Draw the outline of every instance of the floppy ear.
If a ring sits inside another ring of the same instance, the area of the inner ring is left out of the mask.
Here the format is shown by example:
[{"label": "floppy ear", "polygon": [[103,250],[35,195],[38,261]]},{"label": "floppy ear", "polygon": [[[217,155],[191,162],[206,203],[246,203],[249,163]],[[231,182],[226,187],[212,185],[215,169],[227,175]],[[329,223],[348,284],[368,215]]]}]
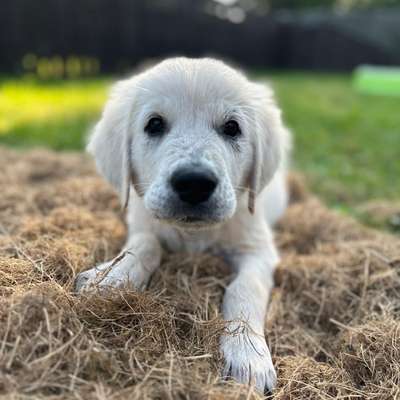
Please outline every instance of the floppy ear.
[{"label": "floppy ear", "polygon": [[131,109],[133,105],[134,85],[134,79],[120,81],[112,88],[110,97],[105,106],[101,119],[96,125],[87,145],[87,151],[94,156],[98,170],[114,187],[118,192],[123,206],[126,207],[129,199],[130,183],[134,183],[134,174],[131,164],[131,135],[129,130]]},{"label": "floppy ear", "polygon": [[264,85],[254,85],[255,95],[255,132],[252,143],[253,151],[252,161],[249,178],[249,187],[248,210],[253,214],[255,210],[255,201],[256,197],[265,187],[270,181],[281,164],[286,164],[286,154],[290,146],[290,138],[289,133],[283,124],[281,117],[281,112],[275,102],[272,90],[268,87]]}]

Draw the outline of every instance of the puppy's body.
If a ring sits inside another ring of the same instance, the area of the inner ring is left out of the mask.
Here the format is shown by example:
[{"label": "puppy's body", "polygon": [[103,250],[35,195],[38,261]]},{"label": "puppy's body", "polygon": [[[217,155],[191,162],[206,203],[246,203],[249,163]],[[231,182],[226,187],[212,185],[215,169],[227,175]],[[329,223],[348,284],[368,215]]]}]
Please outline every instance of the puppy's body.
[{"label": "puppy's body", "polygon": [[144,289],[154,270],[159,267],[163,250],[193,253],[213,252],[224,256],[238,274],[226,290],[223,306],[223,315],[227,322],[227,334],[221,338],[221,349],[225,359],[224,375],[233,377],[242,383],[254,383],[259,390],[270,390],[275,386],[276,376],[264,335],[264,321],[267,303],[273,283],[273,272],[278,260],[270,228],[284,211],[287,203],[287,192],[285,183],[286,153],[290,140],[269,89],[249,81],[242,75],[218,61],[207,59],[196,60],[179,58],[168,60],[133,78],[118,84],[89,143],[89,150],[94,154],[99,170],[116,188],[128,206],[127,221],[129,230],[125,256],[114,263],[106,263],[79,274],[76,285],[78,290],[88,289],[94,286],[115,287],[130,285],[138,289]]}]

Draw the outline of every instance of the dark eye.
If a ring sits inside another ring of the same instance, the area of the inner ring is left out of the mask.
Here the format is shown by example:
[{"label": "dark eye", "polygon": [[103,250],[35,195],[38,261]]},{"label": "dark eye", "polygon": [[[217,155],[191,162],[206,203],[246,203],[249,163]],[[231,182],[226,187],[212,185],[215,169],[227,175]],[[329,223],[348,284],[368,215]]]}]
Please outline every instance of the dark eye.
[{"label": "dark eye", "polygon": [[239,125],[235,120],[230,120],[226,122],[223,127],[223,133],[228,136],[233,138],[239,135],[241,132]]},{"label": "dark eye", "polygon": [[152,117],[148,122],[144,129],[149,135],[153,135],[155,136],[160,135],[164,133],[166,129],[166,126],[165,122],[162,117],[156,116],[158,117]]}]

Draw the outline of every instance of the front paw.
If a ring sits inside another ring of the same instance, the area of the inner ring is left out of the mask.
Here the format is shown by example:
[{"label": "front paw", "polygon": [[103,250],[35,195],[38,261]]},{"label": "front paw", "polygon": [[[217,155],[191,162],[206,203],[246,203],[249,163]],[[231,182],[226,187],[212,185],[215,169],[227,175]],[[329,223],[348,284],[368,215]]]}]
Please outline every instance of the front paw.
[{"label": "front paw", "polygon": [[87,291],[95,287],[95,283],[97,275],[97,273],[96,268],[92,268],[90,269],[82,272],[77,275],[75,279],[74,288],[76,293]]},{"label": "front paw", "polygon": [[241,383],[246,384],[254,385],[256,389],[265,394],[271,393],[276,385],[277,378],[268,347],[263,336],[252,333],[246,330],[240,333],[235,333],[224,335],[221,339],[221,349],[225,361],[223,373],[223,377],[228,378],[232,378]]},{"label": "front paw", "polygon": [[110,288],[129,288],[137,290],[144,290],[147,284],[149,277],[148,273],[137,259],[119,256],[111,262],[105,263],[78,274],[75,281],[75,292],[90,292],[95,290],[99,290],[103,291]]}]

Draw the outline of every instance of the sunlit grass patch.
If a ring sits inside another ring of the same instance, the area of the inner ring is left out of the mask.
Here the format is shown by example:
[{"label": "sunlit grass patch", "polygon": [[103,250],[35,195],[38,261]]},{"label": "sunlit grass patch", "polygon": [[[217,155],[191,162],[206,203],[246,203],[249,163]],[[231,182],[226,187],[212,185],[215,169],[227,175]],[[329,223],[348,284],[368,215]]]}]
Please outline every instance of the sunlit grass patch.
[{"label": "sunlit grass patch", "polygon": [[82,144],[82,137],[92,122],[98,115],[105,100],[109,81],[102,79],[96,79],[76,81],[61,81],[45,83],[41,83],[35,80],[13,80],[3,80],[0,84],[0,141],[6,143],[26,146],[31,145],[46,145],[59,149],[69,148],[67,149],[80,148]]}]

